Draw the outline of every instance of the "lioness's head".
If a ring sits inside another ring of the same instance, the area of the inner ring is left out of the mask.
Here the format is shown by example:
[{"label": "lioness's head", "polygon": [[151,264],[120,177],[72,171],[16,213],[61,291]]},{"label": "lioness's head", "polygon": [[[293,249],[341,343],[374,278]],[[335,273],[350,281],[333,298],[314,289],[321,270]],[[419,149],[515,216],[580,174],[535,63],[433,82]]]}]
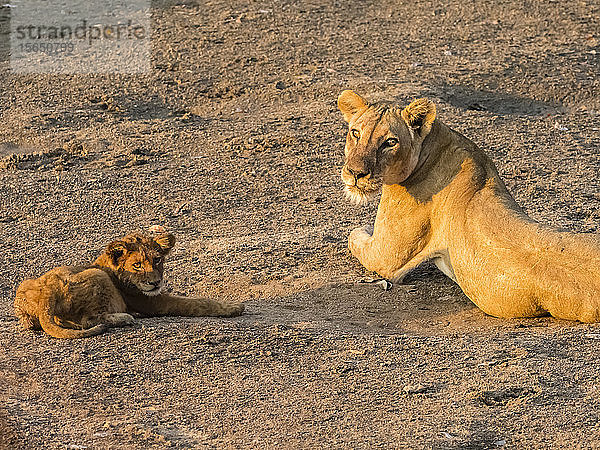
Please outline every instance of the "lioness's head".
[{"label": "lioness's head", "polygon": [[401,183],[411,175],[418,163],[422,142],[430,131],[436,116],[435,105],[430,100],[422,98],[414,101],[404,109],[396,105],[380,102],[371,104],[353,91],[345,90],[338,97],[338,106],[349,126],[345,148],[345,162],[341,174],[345,187],[345,191],[350,200],[358,204],[366,203],[380,190],[382,183],[393,184]]},{"label": "lioness's head", "polygon": [[150,237],[140,233],[132,233],[107,245],[104,252],[95,263],[111,269],[122,283],[129,288],[133,288],[148,296],[158,295],[163,290],[163,270],[164,258],[171,250],[175,243],[175,236],[169,233],[163,233],[154,237]]}]

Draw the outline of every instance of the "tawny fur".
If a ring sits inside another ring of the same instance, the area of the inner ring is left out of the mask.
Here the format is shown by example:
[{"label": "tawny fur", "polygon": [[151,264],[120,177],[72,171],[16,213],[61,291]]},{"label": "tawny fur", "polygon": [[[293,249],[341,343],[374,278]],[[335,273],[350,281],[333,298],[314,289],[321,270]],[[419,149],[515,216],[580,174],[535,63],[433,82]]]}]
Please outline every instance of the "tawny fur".
[{"label": "tawny fur", "polygon": [[[382,193],[374,226],[355,229],[349,236],[349,248],[365,267],[389,279],[400,281],[412,269],[427,260],[432,260],[444,273],[457,282],[467,296],[487,314],[503,318],[532,317],[550,314],[554,317],[585,322],[600,321],[600,241],[597,236],[559,231],[531,220],[516,203],[501,180],[493,163],[476,145],[435,118],[435,106],[428,99],[419,99],[401,111],[396,105],[369,104],[353,91],[343,91],[338,100],[339,107],[349,125],[345,151],[346,159],[342,174],[346,189],[358,198],[367,198],[381,189]],[[355,174],[365,174],[382,182],[376,187]]]},{"label": "tawny fur", "polygon": [[92,265],[84,267],[58,267],[38,278],[23,281],[17,290],[14,305],[16,314],[25,329],[42,329],[51,336],[58,338],[79,338],[100,334],[110,327],[130,325],[134,322],[133,312],[148,316],[233,316],[241,314],[244,308],[242,304],[229,304],[210,299],[180,297],[163,292],[163,267],[164,259],[174,246],[175,238],[171,233],[164,233],[153,238],[139,233],[133,233],[109,244]]}]

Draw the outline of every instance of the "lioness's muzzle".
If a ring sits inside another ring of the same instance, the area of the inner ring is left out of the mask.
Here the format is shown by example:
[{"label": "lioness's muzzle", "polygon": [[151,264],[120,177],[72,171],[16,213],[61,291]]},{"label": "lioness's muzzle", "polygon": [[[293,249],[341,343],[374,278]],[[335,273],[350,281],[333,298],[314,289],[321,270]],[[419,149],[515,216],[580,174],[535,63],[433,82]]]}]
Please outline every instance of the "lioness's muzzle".
[{"label": "lioness's muzzle", "polygon": [[349,167],[347,167],[348,172],[353,176],[356,182],[361,179],[363,178],[368,179],[370,178],[371,174],[370,172],[362,171],[358,171],[354,170]]},{"label": "lioness's muzzle", "polygon": [[342,178],[343,182],[347,185],[356,186],[361,186],[368,182],[372,177],[372,172],[365,170],[362,171],[360,170],[350,168],[347,164],[342,169]]}]

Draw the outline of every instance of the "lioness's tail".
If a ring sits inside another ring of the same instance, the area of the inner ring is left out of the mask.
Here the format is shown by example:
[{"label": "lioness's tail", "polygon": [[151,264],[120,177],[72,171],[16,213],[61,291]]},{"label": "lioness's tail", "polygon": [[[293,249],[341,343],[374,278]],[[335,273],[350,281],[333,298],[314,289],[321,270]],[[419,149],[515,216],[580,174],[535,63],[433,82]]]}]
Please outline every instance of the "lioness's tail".
[{"label": "lioness's tail", "polygon": [[56,323],[54,313],[58,294],[54,292],[47,292],[48,295],[42,295],[40,299],[42,303],[40,306],[39,321],[43,330],[50,335],[56,338],[63,338],[67,339],[82,338],[97,335],[103,333],[108,327],[104,324],[100,324],[90,328],[82,330],[77,330],[65,328],[62,327]]}]

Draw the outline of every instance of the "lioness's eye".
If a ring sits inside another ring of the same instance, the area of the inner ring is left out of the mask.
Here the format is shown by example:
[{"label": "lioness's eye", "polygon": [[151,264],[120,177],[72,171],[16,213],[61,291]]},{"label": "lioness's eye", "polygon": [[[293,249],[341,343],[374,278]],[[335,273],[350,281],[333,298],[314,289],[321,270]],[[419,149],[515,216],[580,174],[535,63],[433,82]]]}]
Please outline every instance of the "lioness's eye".
[{"label": "lioness's eye", "polygon": [[138,270],[142,268],[142,266],[141,262],[135,262],[137,263],[133,263],[132,266],[134,269]]},{"label": "lioness's eye", "polygon": [[398,140],[395,138],[390,138],[385,141],[385,145],[388,147],[392,147],[398,144]]},{"label": "lioness's eye", "polygon": [[359,139],[360,137],[360,132],[358,130],[354,129],[352,129],[351,132],[351,134],[354,138]]}]

